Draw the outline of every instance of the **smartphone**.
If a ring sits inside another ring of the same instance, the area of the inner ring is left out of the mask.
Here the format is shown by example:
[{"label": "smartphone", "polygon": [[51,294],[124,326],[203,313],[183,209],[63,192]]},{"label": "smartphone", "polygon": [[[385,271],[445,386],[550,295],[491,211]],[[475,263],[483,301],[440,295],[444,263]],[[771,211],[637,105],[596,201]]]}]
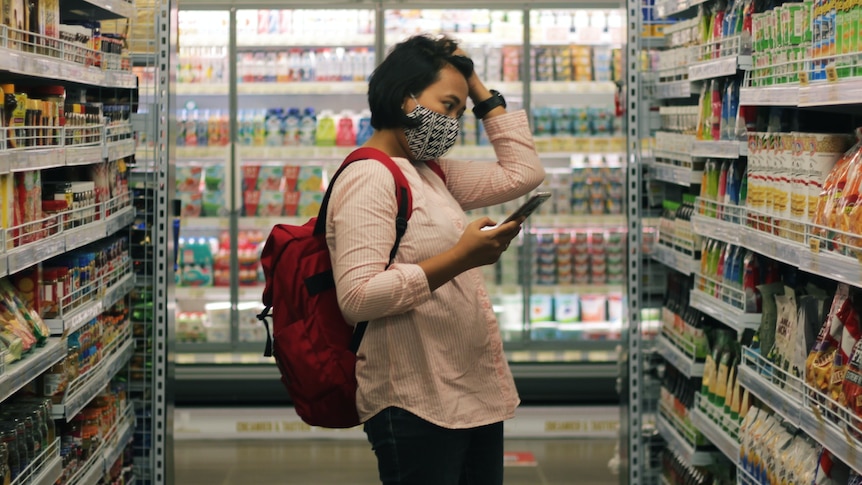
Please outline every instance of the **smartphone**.
[{"label": "smartphone", "polygon": [[487,226],[482,228],[482,230],[490,230],[508,222],[524,217],[525,218],[530,216],[540,206],[553,195],[549,192],[538,192],[533,195],[521,206],[511,214],[502,222],[494,226]]}]

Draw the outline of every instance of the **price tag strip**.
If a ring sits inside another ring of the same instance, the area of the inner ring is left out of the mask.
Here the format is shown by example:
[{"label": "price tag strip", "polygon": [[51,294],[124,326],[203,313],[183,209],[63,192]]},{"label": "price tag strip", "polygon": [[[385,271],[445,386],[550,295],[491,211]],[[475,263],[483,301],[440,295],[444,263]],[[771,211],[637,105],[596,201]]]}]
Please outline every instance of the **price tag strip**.
[{"label": "price tag strip", "polygon": [[106,237],[106,224],[104,220],[99,222],[90,223],[65,233],[65,250],[70,251],[102,239]]},{"label": "price tag strip", "polygon": [[[712,443],[729,459],[733,462],[738,461],[740,444],[729,435],[700,408],[696,407],[691,411],[691,420],[693,425],[704,434],[704,435]],[[700,400],[703,401],[703,397],[699,395]]]},{"label": "price tag strip", "polygon": [[61,338],[50,338],[44,346],[33,351],[24,359],[7,366],[5,373],[0,374],[0,401],[4,401],[13,394],[54,365],[65,358],[67,354],[66,340]]},{"label": "price tag strip", "polygon": [[699,377],[703,375],[705,368],[705,364],[696,362],[693,356],[688,355],[678,348],[664,335],[660,335],[657,340],[657,348],[660,355],[677,369],[689,378],[694,377]]},{"label": "price tag strip", "polygon": [[128,206],[121,209],[107,218],[105,222],[105,230],[106,236],[112,235],[121,229],[122,229],[131,225],[135,217],[135,208],[132,206]]},{"label": "price tag strip", "polygon": [[65,253],[65,238],[62,234],[46,238],[9,251],[7,256],[9,273],[15,273],[20,271],[37,263],[61,254]]},{"label": "price tag strip", "polygon": [[752,329],[756,330],[760,326],[762,315],[758,313],[746,313],[735,307],[698,290],[695,289],[690,292],[690,305],[732,328],[738,332],[748,329]]}]

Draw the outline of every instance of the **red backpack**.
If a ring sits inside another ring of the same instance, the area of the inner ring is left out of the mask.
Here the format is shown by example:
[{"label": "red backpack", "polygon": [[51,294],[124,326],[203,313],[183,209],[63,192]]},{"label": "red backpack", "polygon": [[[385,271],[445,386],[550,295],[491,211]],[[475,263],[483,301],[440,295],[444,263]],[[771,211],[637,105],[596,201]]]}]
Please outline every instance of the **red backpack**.
[{"label": "red backpack", "polygon": [[[369,148],[360,148],[350,154],[332,178],[317,217],[300,226],[281,224],[273,228],[263,248],[261,260],[266,282],[263,297],[264,310],[258,317],[267,328],[266,356],[273,356],[298,414],[307,424],[330,428],[347,428],[360,424],[355,399],[357,385],[355,375],[356,353],[368,322],[359,322],[354,329],[343,318],[337,300],[330,256],[325,237],[326,214],[332,186],[343,170],[355,160],[374,159],[384,164],[394,176],[398,207],[395,242],[390,254],[390,265],[395,255],[412,211],[412,201],[409,185],[404,175],[392,159],[381,151]],[[266,317],[272,317],[272,338]],[[432,163],[431,167],[442,177],[439,167]]]}]

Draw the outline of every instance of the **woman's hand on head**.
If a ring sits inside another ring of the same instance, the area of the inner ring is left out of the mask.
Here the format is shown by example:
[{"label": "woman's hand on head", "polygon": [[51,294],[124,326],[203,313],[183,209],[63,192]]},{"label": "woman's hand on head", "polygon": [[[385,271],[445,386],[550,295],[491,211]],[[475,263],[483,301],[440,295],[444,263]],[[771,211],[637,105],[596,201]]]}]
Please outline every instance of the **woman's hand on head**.
[{"label": "woman's hand on head", "polygon": [[[467,80],[469,96],[475,104],[491,97],[491,94],[482,81],[476,74],[475,69]],[[470,59],[470,56],[459,46],[451,55],[464,57]]]}]

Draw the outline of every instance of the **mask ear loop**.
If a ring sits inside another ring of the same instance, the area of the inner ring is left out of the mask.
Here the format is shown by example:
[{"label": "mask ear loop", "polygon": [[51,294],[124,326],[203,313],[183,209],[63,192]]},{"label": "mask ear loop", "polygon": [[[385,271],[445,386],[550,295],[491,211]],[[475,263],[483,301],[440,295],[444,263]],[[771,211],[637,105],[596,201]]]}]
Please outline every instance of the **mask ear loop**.
[{"label": "mask ear loop", "polygon": [[[414,110],[419,107],[421,106],[416,98],[414,94],[410,94],[410,96],[414,101],[416,104],[416,108],[414,108]],[[402,103],[401,107],[402,111],[405,109],[405,103]]]}]

